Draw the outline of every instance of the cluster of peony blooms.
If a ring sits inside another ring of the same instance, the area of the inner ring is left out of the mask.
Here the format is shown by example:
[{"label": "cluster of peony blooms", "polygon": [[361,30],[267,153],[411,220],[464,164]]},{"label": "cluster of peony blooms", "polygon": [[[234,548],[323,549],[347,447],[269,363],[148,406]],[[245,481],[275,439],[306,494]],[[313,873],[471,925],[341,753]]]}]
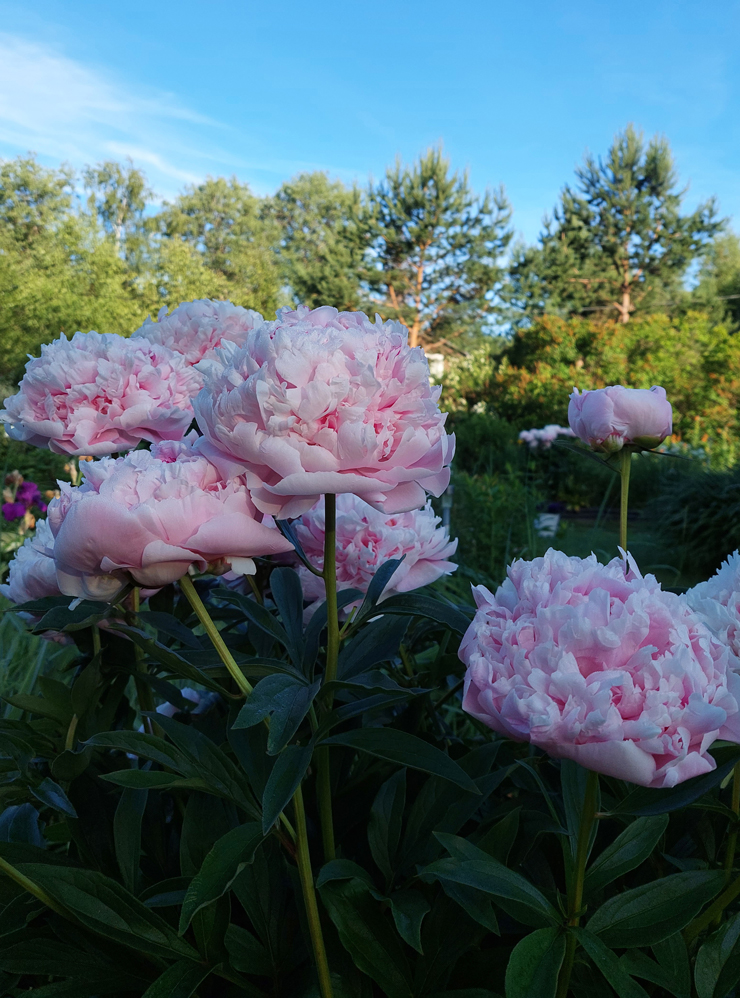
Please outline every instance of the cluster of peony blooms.
[{"label": "cluster of peony blooms", "polygon": [[528,430],[522,430],[519,434],[519,439],[527,444],[533,450],[540,448],[545,449],[549,449],[559,436],[574,437],[576,433],[569,427],[563,427],[557,424],[548,424],[540,429],[535,428]]},{"label": "cluster of peony blooms", "polygon": [[[627,554],[602,566],[595,557],[571,557],[552,549],[539,559],[513,562],[495,595],[481,585],[474,590],[477,612],[461,643],[460,656],[467,667],[463,709],[499,733],[538,745],[555,757],[572,759],[589,769],[649,787],[669,787],[716,768],[708,749],[718,737],[740,742],[740,556],[736,553],[713,578],[683,596],[665,592],[651,575],[643,577]],[[663,388],[644,390],[615,386],[571,395],[568,419],[576,436],[608,456],[626,447],[656,448],[672,431],[672,411]]]},{"label": "cluster of peony blooms", "polygon": [[[47,520],[14,558],[4,594],[16,602],[58,593],[113,602],[129,583],[155,589],[192,572],[253,574],[254,558],[293,551],[271,517],[295,517],[309,510],[324,493],[336,493],[366,507],[382,540],[376,558],[398,550],[410,556],[403,577],[408,590],[455,568],[446,559],[454,548],[424,506],[427,494],[439,495],[447,486],[455,438],[447,434],[422,349],[409,347],[405,326],[331,308],[280,310],[274,322],[229,302],[195,301],[148,321],[129,338],[92,332],[59,338],[28,363],[17,394],[7,399],[0,417],[10,437],[71,455],[94,455],[99,459],[85,464],[80,485],[60,483],[61,495],[50,503]],[[346,583],[366,590],[370,574],[358,561],[356,578]],[[202,436],[189,429],[195,417]],[[133,450],[146,440],[152,448]]]}]

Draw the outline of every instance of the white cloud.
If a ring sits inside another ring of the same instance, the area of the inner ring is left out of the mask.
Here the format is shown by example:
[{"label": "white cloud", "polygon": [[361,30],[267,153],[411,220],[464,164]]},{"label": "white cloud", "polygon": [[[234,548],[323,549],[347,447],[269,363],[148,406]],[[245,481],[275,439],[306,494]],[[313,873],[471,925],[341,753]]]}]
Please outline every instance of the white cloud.
[{"label": "white cloud", "polygon": [[[146,165],[153,184],[165,194],[172,193],[173,182],[196,182],[203,175],[191,160],[201,158],[182,144],[177,134],[183,124],[220,127],[216,123],[183,106],[170,94],[137,92],[105,75],[50,48],[12,35],[0,33],[0,148],[6,156],[31,150],[45,157],[69,161],[76,166],[109,158],[131,157],[137,163]],[[176,164],[164,153],[165,149],[177,153]]]}]

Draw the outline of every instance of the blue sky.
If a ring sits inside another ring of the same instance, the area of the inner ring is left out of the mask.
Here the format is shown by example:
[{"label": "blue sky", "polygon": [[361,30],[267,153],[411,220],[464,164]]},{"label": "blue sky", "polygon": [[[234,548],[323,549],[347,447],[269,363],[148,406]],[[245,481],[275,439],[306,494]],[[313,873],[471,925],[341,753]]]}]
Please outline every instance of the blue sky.
[{"label": "blue sky", "polygon": [[740,217],[740,0],[621,0],[517,0],[422,0],[339,3],[334,0],[239,2],[172,0],[34,0],[34,4],[0,1],[0,156],[7,157],[32,149],[48,164],[66,160],[74,165],[130,155],[162,198],[207,175],[235,174],[264,194],[298,171],[322,169],[349,182],[379,176],[397,154],[409,161],[429,145],[442,141],[455,169],[468,169],[475,189],[504,184],[514,208],[514,226],[528,241],[535,240],[541,221],[586,150],[605,152],[614,134],[631,120],[648,134],[663,132],[672,143],[681,180],[690,183],[687,206],[716,193],[723,215]]}]

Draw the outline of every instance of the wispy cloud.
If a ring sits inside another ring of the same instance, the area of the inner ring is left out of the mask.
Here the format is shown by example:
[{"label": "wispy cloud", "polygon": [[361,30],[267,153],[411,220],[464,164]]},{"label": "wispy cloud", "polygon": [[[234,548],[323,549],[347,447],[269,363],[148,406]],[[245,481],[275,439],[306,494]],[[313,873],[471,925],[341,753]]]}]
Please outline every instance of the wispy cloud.
[{"label": "wispy cloud", "polygon": [[149,168],[150,178],[163,193],[170,194],[173,183],[192,182],[202,177],[197,151],[188,149],[179,136],[183,125],[221,127],[218,123],[185,107],[172,94],[138,91],[47,46],[0,32],[0,149],[5,155],[31,150],[43,156],[70,161],[73,165],[127,156]]}]

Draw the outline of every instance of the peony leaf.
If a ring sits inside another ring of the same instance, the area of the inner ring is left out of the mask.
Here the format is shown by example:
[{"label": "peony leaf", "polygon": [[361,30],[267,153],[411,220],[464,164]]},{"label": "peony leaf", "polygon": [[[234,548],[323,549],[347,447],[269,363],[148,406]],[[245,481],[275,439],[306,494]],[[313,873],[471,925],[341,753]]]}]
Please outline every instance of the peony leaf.
[{"label": "peony leaf", "polygon": [[668,815],[638,818],[633,822],[596,858],[587,871],[584,890],[586,895],[596,893],[619,877],[636,868],[648,858],[667,828],[669,820]]},{"label": "peony leaf", "polygon": [[506,971],[505,990],[506,998],[555,998],[559,973],[565,954],[566,945],[564,933],[560,928],[539,928],[527,935],[517,943],[510,956]]},{"label": "peony leaf", "polygon": [[619,998],[649,998],[648,994],[637,982],[632,979],[617,957],[604,943],[600,938],[583,929],[572,929],[578,940]]}]

